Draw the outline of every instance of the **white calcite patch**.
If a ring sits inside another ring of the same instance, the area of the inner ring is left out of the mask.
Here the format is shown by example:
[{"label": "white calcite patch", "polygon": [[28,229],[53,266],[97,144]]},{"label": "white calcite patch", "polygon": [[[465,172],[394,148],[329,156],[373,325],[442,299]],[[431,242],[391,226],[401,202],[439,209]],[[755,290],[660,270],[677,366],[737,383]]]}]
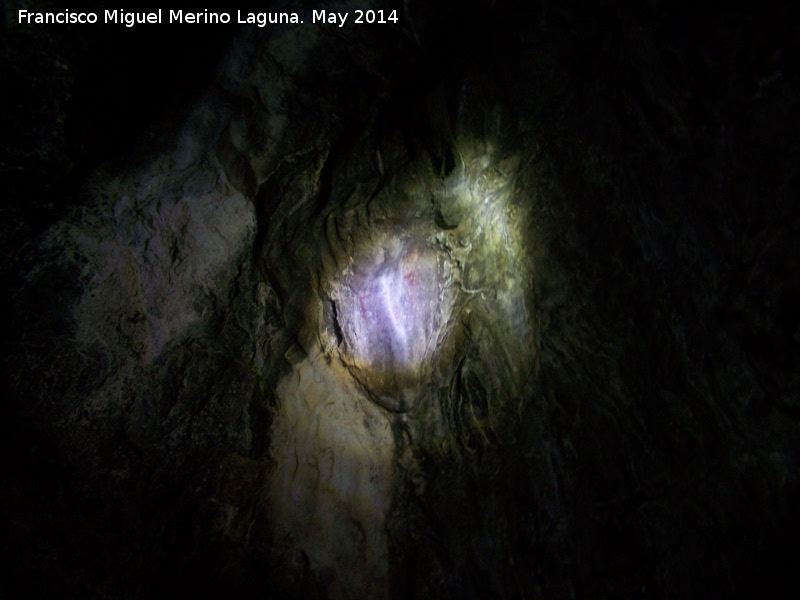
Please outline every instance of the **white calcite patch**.
[{"label": "white calcite patch", "polygon": [[352,278],[347,285],[340,285],[336,301],[337,315],[348,353],[359,368],[387,372],[416,371],[435,353],[437,342],[449,315],[449,303],[443,301],[442,266],[438,255],[433,249],[422,246],[412,246],[384,259],[359,277]]}]

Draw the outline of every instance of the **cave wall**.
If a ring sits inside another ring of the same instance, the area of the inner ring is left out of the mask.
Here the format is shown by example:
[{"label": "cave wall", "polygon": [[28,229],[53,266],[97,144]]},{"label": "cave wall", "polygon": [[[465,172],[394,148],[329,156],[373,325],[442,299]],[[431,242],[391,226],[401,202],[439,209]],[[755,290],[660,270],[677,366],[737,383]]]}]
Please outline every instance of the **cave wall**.
[{"label": "cave wall", "polygon": [[[9,289],[4,363],[9,389],[5,430],[4,537],[20,580],[43,595],[129,597],[193,590],[245,597],[658,597],[744,597],[785,585],[796,528],[799,302],[796,196],[796,44],[785,8],[709,11],[661,5],[542,3],[527,7],[406,3],[397,28],[244,28],[215,38],[206,70],[190,52],[168,59],[150,82],[152,60],[136,38],[79,40],[73,33],[5,29],[4,69],[20,97],[36,98],[8,112],[3,160],[6,196],[2,272]],[[132,63],[136,95],[124,97],[129,82],[101,83],[86,50],[121,45]],[[104,130],[132,114],[141,126]],[[86,114],[106,96],[93,127]],[[153,52],[186,45],[166,38]],[[52,71],[51,59],[73,68]]]}]

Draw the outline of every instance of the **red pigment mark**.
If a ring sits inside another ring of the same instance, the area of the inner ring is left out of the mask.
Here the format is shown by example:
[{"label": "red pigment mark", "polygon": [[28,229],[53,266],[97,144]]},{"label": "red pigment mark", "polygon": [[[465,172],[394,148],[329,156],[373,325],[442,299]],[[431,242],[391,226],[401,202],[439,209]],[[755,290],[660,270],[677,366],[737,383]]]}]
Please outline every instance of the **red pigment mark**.
[{"label": "red pigment mark", "polygon": [[409,273],[404,276],[404,280],[408,285],[413,286],[414,286],[415,282],[415,273],[414,271],[410,271]]}]

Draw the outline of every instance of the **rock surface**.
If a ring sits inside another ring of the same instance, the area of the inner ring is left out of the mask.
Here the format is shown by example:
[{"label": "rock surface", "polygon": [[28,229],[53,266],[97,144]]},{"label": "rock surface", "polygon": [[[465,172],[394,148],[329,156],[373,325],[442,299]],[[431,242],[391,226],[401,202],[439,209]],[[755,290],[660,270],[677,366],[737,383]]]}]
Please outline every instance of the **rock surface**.
[{"label": "rock surface", "polygon": [[[798,147],[796,44],[784,9],[687,13],[656,1],[635,9],[620,3],[543,2],[525,9],[477,2],[403,3],[398,26],[242,28],[213,40],[215,69],[205,73],[192,56],[172,58],[192,85],[178,86],[167,69],[149,83],[147,67],[131,68],[136,96],[127,98],[124,78],[103,79],[87,67],[90,50],[117,48],[135,66],[151,62],[136,38],[114,40],[6,27],[2,66],[21,101],[7,114],[2,154],[5,193],[2,274],[9,290],[4,358],[9,390],[3,435],[7,457],[0,500],[6,549],[31,596],[135,598],[200,592],[236,597],[357,598],[742,598],[779,589],[792,579],[788,550],[797,534],[800,296],[796,166]],[[139,125],[102,131],[132,114]],[[29,90],[23,65],[39,74]],[[164,108],[141,108],[162,95]],[[86,116],[97,105],[97,126]]]}]

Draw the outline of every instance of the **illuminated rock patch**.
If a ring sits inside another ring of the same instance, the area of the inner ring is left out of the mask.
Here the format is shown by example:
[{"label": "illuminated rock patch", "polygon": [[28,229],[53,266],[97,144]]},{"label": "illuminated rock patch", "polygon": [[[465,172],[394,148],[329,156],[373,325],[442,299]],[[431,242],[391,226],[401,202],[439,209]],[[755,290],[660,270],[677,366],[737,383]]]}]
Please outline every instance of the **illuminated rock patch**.
[{"label": "illuminated rock patch", "polygon": [[399,408],[385,396],[409,391],[428,370],[444,334],[451,309],[453,292],[448,287],[448,265],[433,248],[420,244],[402,245],[397,243],[395,247],[377,250],[358,274],[350,273],[337,284],[332,299],[335,327],[340,336],[340,350],[345,360],[358,373],[357,378],[367,383],[371,390],[384,397],[382,403],[391,402],[391,408]]}]

